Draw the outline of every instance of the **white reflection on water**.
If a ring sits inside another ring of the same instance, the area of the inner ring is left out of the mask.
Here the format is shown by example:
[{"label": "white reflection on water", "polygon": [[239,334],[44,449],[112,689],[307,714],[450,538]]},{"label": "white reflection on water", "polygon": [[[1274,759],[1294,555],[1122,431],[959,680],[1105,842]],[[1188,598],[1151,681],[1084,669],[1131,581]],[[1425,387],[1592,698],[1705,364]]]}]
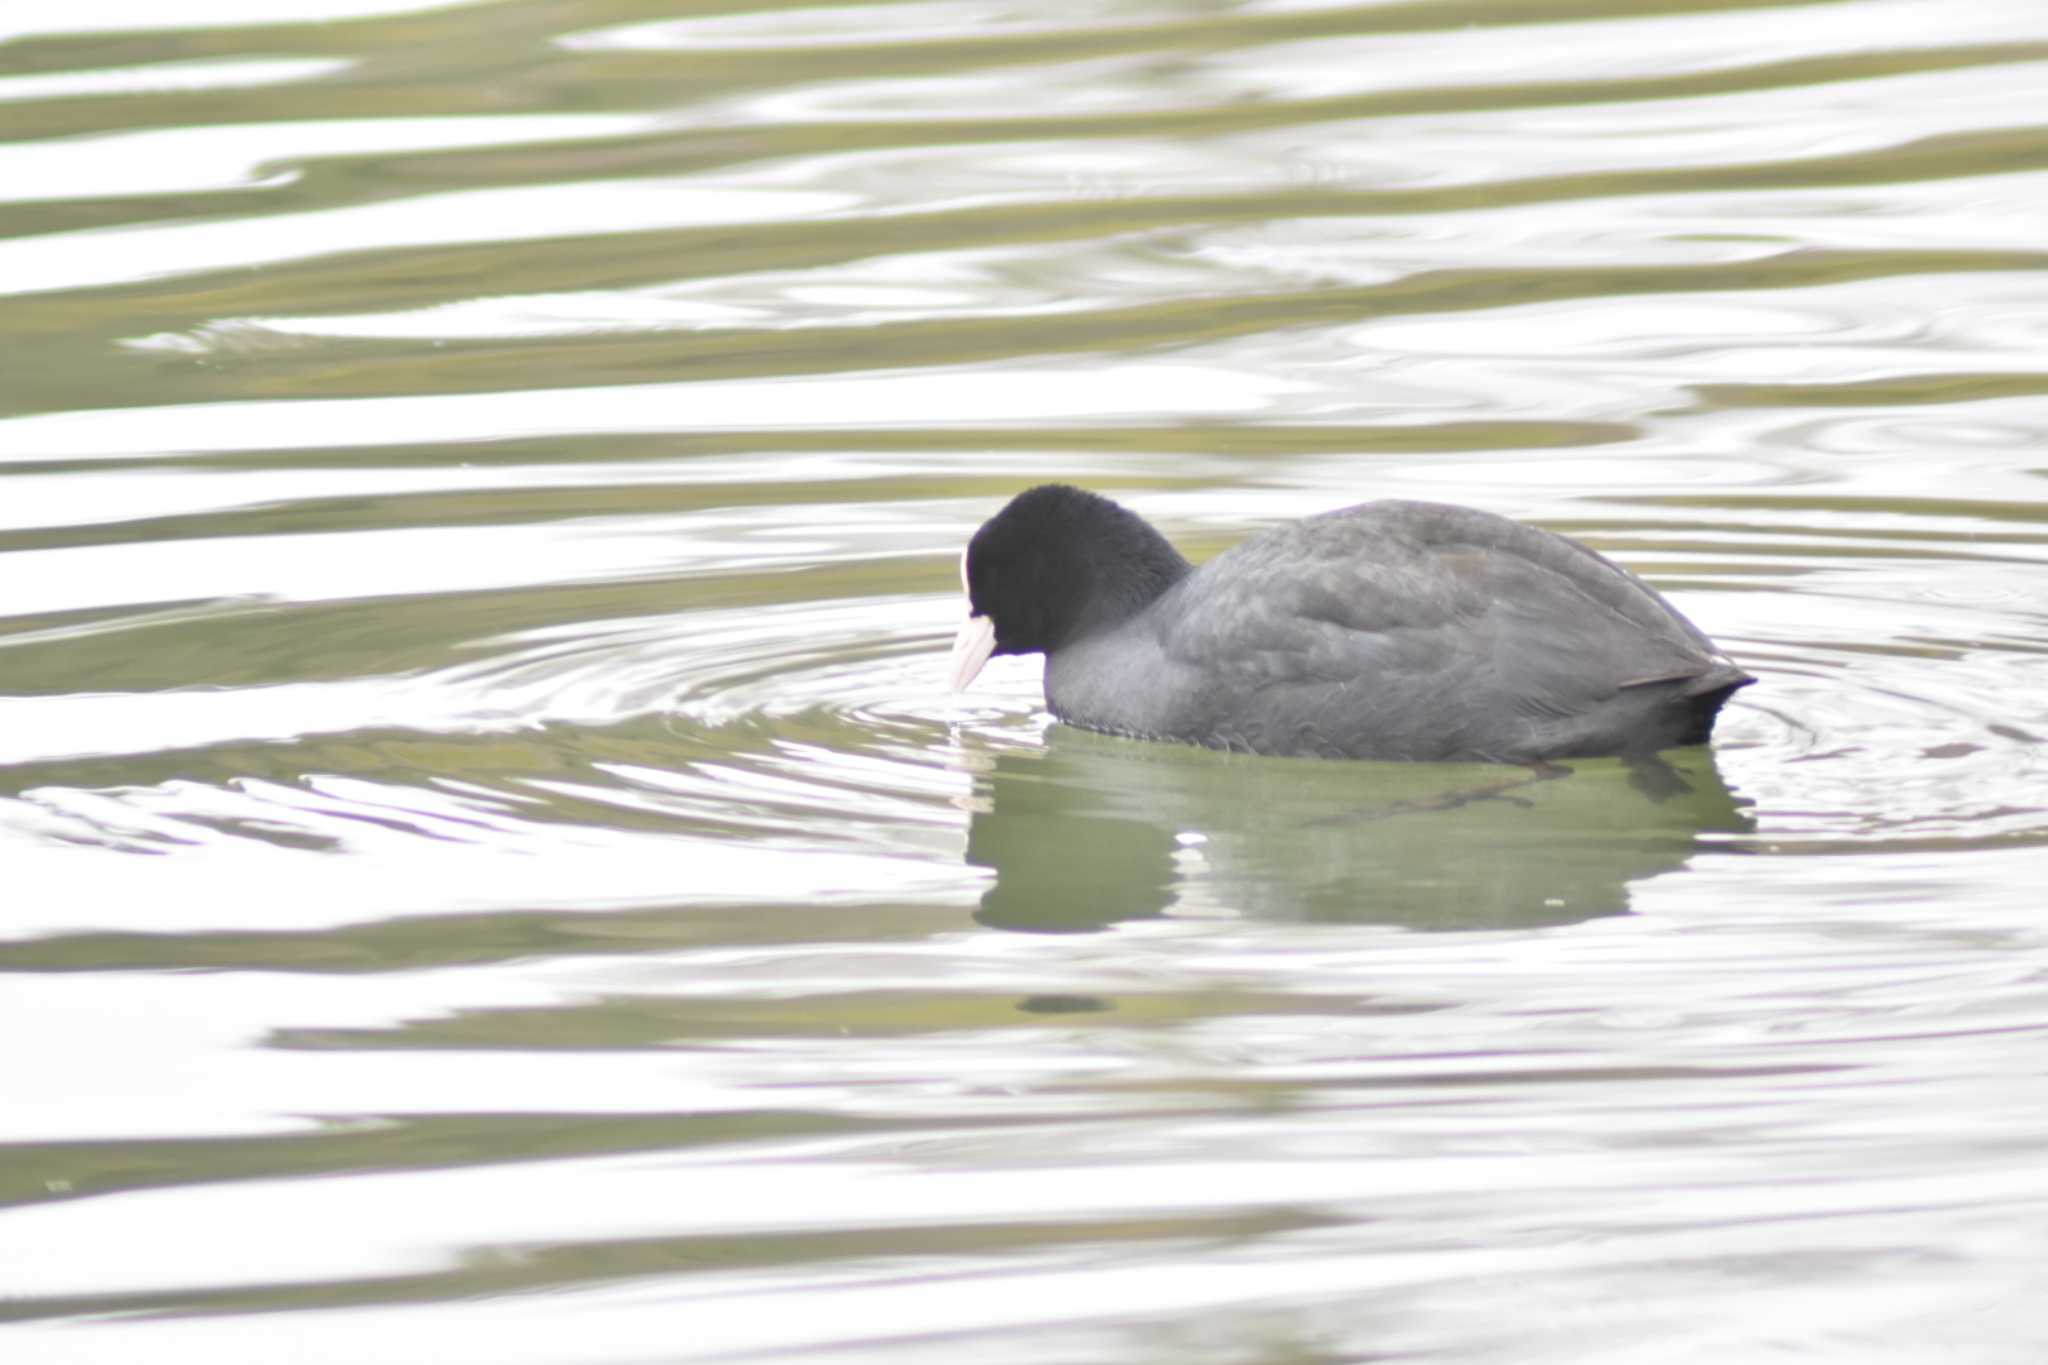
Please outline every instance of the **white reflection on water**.
[{"label": "white reflection on water", "polygon": [[375,246],[413,246],[486,241],[510,242],[573,234],[800,219],[855,206],[855,197],[842,192],[739,185],[652,185],[642,180],[454,192],[348,207],[211,222],[53,234],[14,241],[0,260],[0,293],[25,294],[296,260]]},{"label": "white reflection on water", "polygon": [[[2016,34],[2038,32],[2039,11],[2030,0],[1989,0],[1963,11],[1922,0],[1857,3],[1853,25],[1845,25],[1840,6],[1797,3],[1760,8],[1736,6],[1719,13],[1656,13],[1572,22],[1569,41],[1558,41],[1555,20],[1527,25],[1509,23],[1469,24],[1452,44],[1440,32],[1323,37],[1304,42],[1242,48],[1219,59],[1219,65],[1238,67],[1252,82],[1249,89],[1216,91],[1218,98],[1281,94],[1291,99],[1332,98],[1369,89],[1431,90],[1470,85],[1518,86],[1554,82],[1655,79],[1860,52],[1896,54],[1976,42],[2012,42]],[[1768,24],[1769,42],[1759,43],[1760,26]],[[1609,130],[1627,138],[1628,128],[1611,124]]]},{"label": "white reflection on water", "polygon": [[[230,59],[153,63],[145,66],[0,77],[0,102],[200,90],[244,88],[315,79],[349,69],[350,61],[327,58],[293,58],[285,59]],[[40,180],[28,184],[11,178],[4,186],[13,198],[45,198]],[[8,147],[3,154],[11,176],[22,173],[21,147]],[[65,143],[63,148],[75,154],[82,150],[79,141]],[[179,137],[194,137],[206,130],[180,129]]]},{"label": "white reflection on water", "polygon": [[[614,137],[645,129],[649,121],[641,116],[560,115],[362,119],[230,124],[199,130],[177,128],[0,146],[0,200],[27,201],[271,187],[296,180],[303,164],[315,158]],[[99,237],[78,234],[45,239],[43,251],[59,253],[67,241],[78,249],[68,263],[85,270],[97,255],[86,245]],[[166,266],[164,260],[177,260],[175,251],[151,265],[144,251],[143,273],[199,268],[189,262],[207,259],[187,234],[187,264]],[[211,240],[249,242],[262,226],[277,232],[276,218],[227,230],[216,227]],[[177,230],[150,227],[114,237],[134,251],[137,232],[149,244],[177,240]],[[405,220],[369,220],[370,233],[405,240]],[[48,290],[87,281],[60,273],[35,287]],[[320,241],[317,220],[310,241]]]},{"label": "white reflection on water", "polygon": [[[308,824],[346,832],[314,872],[305,851],[265,845],[260,822],[245,830],[214,831],[188,817],[209,805],[172,784],[157,792],[158,802],[66,791],[32,792],[33,802],[6,801],[0,835],[13,876],[64,891],[11,917],[10,939],[116,929],[144,933],[200,934],[227,930],[318,933],[364,923],[517,909],[521,914],[556,908],[595,915],[637,907],[746,906],[761,914],[795,902],[815,906],[926,905],[942,923],[958,924],[957,906],[970,898],[983,876],[953,861],[817,847],[802,850],[723,839],[555,828],[539,855],[532,850],[537,827],[508,819],[497,831],[449,798],[445,831],[473,836],[467,845],[440,840],[431,795],[398,788],[377,793],[411,818],[410,826],[379,827],[361,789],[328,795],[317,778],[290,789],[250,781],[248,799],[233,805],[233,817],[284,820],[298,802]],[[97,856],[82,853],[77,835],[96,828]],[[119,1034],[134,1021],[125,1009],[108,1022]],[[254,1094],[244,1101],[273,1113],[270,1099]],[[612,1095],[614,1107],[632,1105],[626,1088]],[[75,1091],[78,1072],[57,1078]]]},{"label": "white reflection on water", "polygon": [[[447,340],[584,335],[591,332],[852,327],[904,320],[1079,313],[1095,308],[1108,285],[1135,301],[1179,282],[1185,295],[1222,286],[1218,271],[1169,268],[1164,261],[1149,264],[1129,248],[1093,253],[1063,243],[1058,248],[1006,248],[893,253],[786,271],[742,272],[634,290],[502,294],[402,312],[249,318],[190,337],[137,339],[131,346],[204,351],[217,336],[224,345],[246,335],[254,345],[270,337],[409,337]],[[1142,271],[1159,285],[1152,290],[1132,276]]]},{"label": "white reflection on water", "polygon": [[[150,602],[201,600],[298,601],[476,590],[500,586],[609,577],[647,566],[650,558],[631,526],[608,527],[604,536],[571,525],[370,530],[331,534],[208,537],[188,542],[156,541],[16,552],[11,558],[23,575],[0,586],[0,611],[22,615],[136,603],[138,588],[146,584]],[[658,536],[667,527],[642,526],[637,535]],[[540,562],[551,566],[545,574],[535,572]]]},{"label": "white reflection on water", "polygon": [[764,12],[725,14],[632,24],[564,35],[555,40],[564,48],[592,50],[715,50],[885,44],[932,39],[957,42],[962,35],[1074,32],[1143,20],[1179,18],[1183,11],[1175,4],[1126,3],[1109,9],[1098,0],[1056,0],[1026,5],[1010,0],[923,0],[915,3],[853,4],[841,6],[796,6]]},{"label": "white reflection on water", "polygon": [[0,444],[12,459],[117,457],[177,452],[304,449],[330,446],[452,442],[541,433],[884,427],[1042,421],[1055,414],[1066,420],[1126,420],[1147,417],[1249,416],[1269,411],[1277,398],[1305,387],[1296,381],[1169,363],[1134,361],[1084,367],[1040,363],[1024,369],[919,370],[862,377],[832,376],[521,391],[508,394],[198,404],[67,413],[0,421]]},{"label": "white reflection on water", "polygon": [[159,0],[76,0],[68,4],[39,7],[12,5],[0,20],[0,41],[23,37],[231,27],[254,24],[315,25],[381,16],[440,11],[487,4],[490,0],[289,0],[186,0],[170,6]]}]

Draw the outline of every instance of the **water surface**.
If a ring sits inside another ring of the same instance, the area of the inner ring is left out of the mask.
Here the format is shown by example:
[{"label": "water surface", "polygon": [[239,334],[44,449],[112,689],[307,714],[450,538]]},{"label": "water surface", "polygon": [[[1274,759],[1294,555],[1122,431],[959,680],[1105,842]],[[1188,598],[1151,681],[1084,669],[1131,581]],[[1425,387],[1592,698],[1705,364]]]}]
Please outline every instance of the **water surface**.
[{"label": "water surface", "polygon": [[[0,932],[0,1330],[11,1359],[587,1364],[753,1358],[1242,1361],[2038,1361],[2044,1348],[2048,998],[2048,247],[2048,30],[2031,0],[1603,3],[930,3],[735,9],[629,0],[198,0],[175,8],[99,0],[0,20],[0,838],[12,886]],[[1049,724],[1031,661],[998,660],[965,699],[942,691],[963,539],[1020,486],[1057,477],[1119,496],[1199,560],[1274,522],[1381,495],[1464,501],[1580,537],[1645,575],[1759,676],[1659,793],[1607,760],[1568,772],[1280,761],[1110,740]]]}]

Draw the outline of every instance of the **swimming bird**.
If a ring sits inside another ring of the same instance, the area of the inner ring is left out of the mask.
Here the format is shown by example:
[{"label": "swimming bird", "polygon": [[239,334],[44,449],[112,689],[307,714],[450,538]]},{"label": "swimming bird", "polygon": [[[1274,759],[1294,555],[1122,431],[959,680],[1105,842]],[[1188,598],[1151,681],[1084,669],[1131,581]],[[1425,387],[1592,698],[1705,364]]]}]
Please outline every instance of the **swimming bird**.
[{"label": "swimming bird", "polygon": [[1733,692],[1756,681],[1640,578],[1577,541],[1490,513],[1421,501],[1374,501],[1266,529],[1196,568],[1145,520],[1107,498],[1069,485],[1046,484],[1023,491],[973,535],[960,564],[970,615],[952,647],[952,688],[964,691],[992,655],[1043,653],[1045,701],[1060,721],[1111,734],[1275,755],[1538,764],[1565,757],[1644,754],[1708,741],[1718,710]]}]

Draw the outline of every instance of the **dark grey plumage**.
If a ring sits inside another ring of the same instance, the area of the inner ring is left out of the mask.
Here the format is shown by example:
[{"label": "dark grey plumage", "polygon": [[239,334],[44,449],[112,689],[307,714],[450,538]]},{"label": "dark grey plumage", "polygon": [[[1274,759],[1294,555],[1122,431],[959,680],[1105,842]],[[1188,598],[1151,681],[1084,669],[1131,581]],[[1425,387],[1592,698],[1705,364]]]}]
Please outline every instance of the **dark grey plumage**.
[{"label": "dark grey plumage", "polygon": [[1485,512],[1423,502],[1381,501],[1336,511],[1262,532],[1195,570],[1149,525],[1107,499],[1058,484],[1023,492],[975,534],[964,561],[971,611],[993,622],[994,653],[1046,653],[1046,701],[1060,720],[1099,731],[1265,753],[1384,759],[1534,762],[1553,758],[1636,753],[1705,742],[1726,697],[1754,680],[1642,580],[1577,542]]}]

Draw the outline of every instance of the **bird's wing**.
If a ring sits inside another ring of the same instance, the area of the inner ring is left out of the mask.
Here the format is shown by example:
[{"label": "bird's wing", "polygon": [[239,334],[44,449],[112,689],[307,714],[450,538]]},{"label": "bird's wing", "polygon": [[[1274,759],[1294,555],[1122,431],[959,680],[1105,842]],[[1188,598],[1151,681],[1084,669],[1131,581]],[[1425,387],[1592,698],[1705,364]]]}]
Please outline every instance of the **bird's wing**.
[{"label": "bird's wing", "polygon": [[1417,712],[1417,728],[1457,727],[1457,712],[1492,706],[1536,717],[1574,716],[1634,684],[1699,677],[1720,666],[1710,642],[1633,575],[1577,543],[1488,514],[1428,504],[1376,503],[1315,518],[1253,538],[1219,557],[1187,581],[1202,609],[1167,614],[1161,641],[1170,658],[1224,670],[1235,690],[1372,688],[1394,705]]}]

